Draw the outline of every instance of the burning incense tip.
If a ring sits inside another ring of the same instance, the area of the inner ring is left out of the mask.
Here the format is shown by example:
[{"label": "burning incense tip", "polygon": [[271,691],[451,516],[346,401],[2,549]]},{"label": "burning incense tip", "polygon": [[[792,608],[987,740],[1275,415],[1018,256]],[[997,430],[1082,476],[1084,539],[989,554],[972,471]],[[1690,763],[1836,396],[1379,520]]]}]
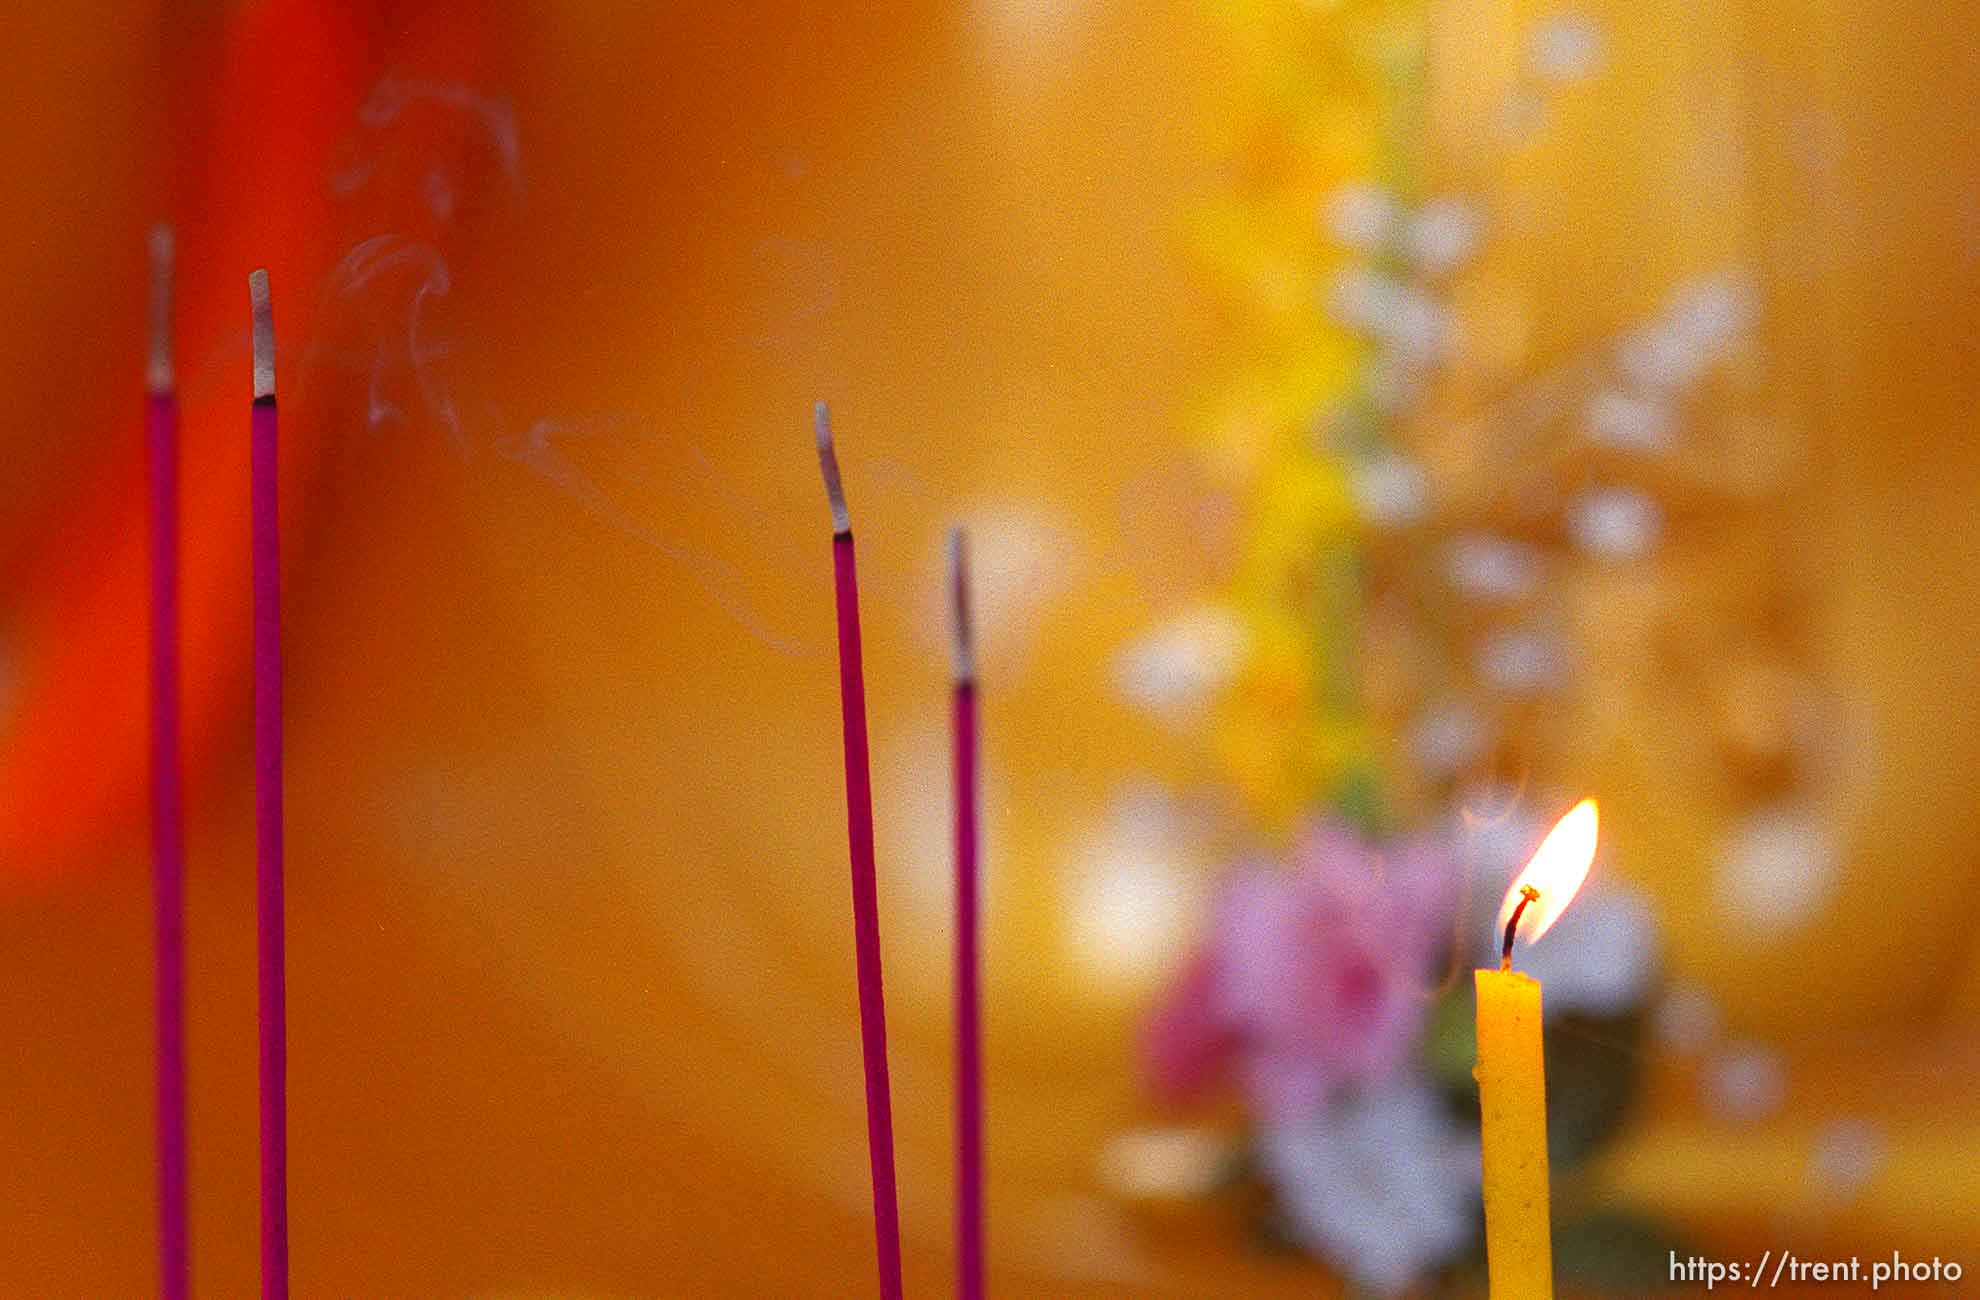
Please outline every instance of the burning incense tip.
[{"label": "burning incense tip", "polygon": [[829,409],[825,402],[819,400],[814,407],[814,426],[821,472],[830,503],[835,536],[844,536],[850,534],[851,526],[832,437]]},{"label": "burning incense tip", "polygon": [[168,225],[161,223],[152,228],[148,239],[151,263],[150,336],[146,375],[147,389],[154,394],[170,392],[174,381],[170,327],[174,245],[173,233]]},{"label": "burning incense tip", "polygon": [[268,271],[258,268],[249,275],[252,319],[253,396],[255,400],[273,400],[275,395],[274,372],[275,357],[271,299]]},{"label": "burning incense tip", "polygon": [[948,544],[952,605],[954,620],[953,635],[954,673],[957,683],[972,684],[975,678],[974,642],[968,579],[966,533],[959,527],[951,531]]}]

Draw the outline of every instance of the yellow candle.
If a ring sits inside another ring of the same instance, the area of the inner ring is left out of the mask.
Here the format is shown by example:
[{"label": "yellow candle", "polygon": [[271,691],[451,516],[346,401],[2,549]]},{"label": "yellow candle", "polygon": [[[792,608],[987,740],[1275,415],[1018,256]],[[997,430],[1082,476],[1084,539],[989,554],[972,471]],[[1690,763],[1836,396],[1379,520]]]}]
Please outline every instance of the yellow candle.
[{"label": "yellow candle", "polygon": [[1552,1300],[1552,1279],[1544,1073],[1541,1031],[1542,988],[1538,981],[1517,971],[1476,970],[1478,1063],[1476,1069],[1482,1115],[1483,1187],[1490,1289],[1493,1300]]},{"label": "yellow candle", "polygon": [[1492,1300],[1553,1300],[1542,1024],[1542,987],[1539,981],[1510,969],[1515,937],[1535,941],[1553,924],[1584,881],[1596,848],[1597,814],[1594,800],[1583,800],[1552,829],[1508,890],[1499,918],[1503,936],[1501,969],[1475,972],[1478,1061],[1474,1074],[1479,1085],[1482,1123],[1483,1184],[1488,1270]]}]

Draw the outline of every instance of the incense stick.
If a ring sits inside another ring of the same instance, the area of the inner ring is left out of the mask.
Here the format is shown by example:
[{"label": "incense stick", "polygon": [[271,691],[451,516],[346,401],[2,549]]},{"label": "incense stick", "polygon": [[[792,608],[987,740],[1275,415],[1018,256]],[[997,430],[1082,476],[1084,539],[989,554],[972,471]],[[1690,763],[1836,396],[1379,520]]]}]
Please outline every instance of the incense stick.
[{"label": "incense stick", "polygon": [[277,409],[275,404],[273,322],[267,271],[251,273],[253,396],[250,419],[253,619],[254,738],[257,843],[257,911],[261,1157],[261,1263],[263,1300],[287,1300],[288,1267],[285,995],[281,643]]},{"label": "incense stick", "polygon": [[984,1293],[984,1230],[983,1107],[981,1050],[978,848],[978,705],[965,536],[959,528],[950,537],[950,573],[954,623],[954,667],[953,712],[956,888],[955,905],[955,1015],[957,1087],[957,1248],[958,1294],[961,1300],[981,1300]]},{"label": "incense stick", "polygon": [[150,232],[151,313],[146,378],[146,428],[151,566],[149,672],[151,820],[153,867],[156,1181],[160,1294],[163,1300],[185,1300],[189,1293],[184,964],[184,849],[180,747],[178,487],[178,409],[174,387],[170,325],[174,243],[171,229],[160,224]]},{"label": "incense stick", "polygon": [[880,945],[871,787],[855,557],[851,526],[833,445],[827,405],[820,401],[813,412],[820,467],[832,513],[836,607],[840,657],[840,677],[857,978],[867,1105],[869,1149],[880,1291],[883,1300],[899,1300],[903,1293],[898,1211]]}]

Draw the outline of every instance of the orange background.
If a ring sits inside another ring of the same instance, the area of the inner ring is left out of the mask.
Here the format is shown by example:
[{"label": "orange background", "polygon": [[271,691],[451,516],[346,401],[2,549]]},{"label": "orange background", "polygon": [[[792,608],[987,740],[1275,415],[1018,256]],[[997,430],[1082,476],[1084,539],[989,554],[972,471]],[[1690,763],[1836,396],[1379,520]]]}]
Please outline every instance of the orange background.
[{"label": "orange background", "polygon": [[[1180,221],[1221,183],[1201,123],[1226,91],[1220,41],[1196,6],[985,2],[878,12],[655,13],[608,6],[72,6],[19,16],[18,110],[0,121],[0,263],[12,295],[0,356],[0,737],[1,1294],[144,1295],[152,1286],[149,911],[143,813],[143,554],[139,427],[145,228],[165,216],[179,228],[179,364],[186,419],[193,1233],[201,1294],[251,1294],[255,1264],[253,945],[245,626],[246,271],[274,273],[286,453],[292,1234],[300,1296],[857,1294],[871,1272],[825,532],[806,424],[811,399],[832,398],[861,546],[909,1289],[946,1288],[950,1192],[941,533],[961,517],[988,547],[988,890],[991,1254],[1002,1294],[1192,1295],[1311,1285],[1310,1274],[1258,1262],[1214,1215],[1151,1220],[1106,1198],[1092,1170],[1105,1137],[1147,1117],[1129,1070],[1129,1030],[1173,947],[1113,942],[1092,924],[1091,849],[1124,780],[1210,777],[1201,750],[1136,721],[1110,695],[1106,662],[1123,639],[1214,572],[1186,511],[1187,406],[1244,347],[1244,319],[1191,276]],[[1971,947],[1975,661],[1973,355],[1974,181],[1956,17],[1934,8],[1809,0],[1782,22],[1758,6],[1598,6],[1613,29],[1611,82],[1571,106],[1558,140],[1491,182],[1543,197],[1554,228],[1581,229],[1576,276],[1550,275],[1541,229],[1495,264],[1525,293],[1535,355],[1653,301],[1671,279],[1756,250],[1782,306],[1780,411],[1811,451],[1799,495],[1750,535],[1808,558],[1829,673],[1867,703],[1879,729],[1840,909],[1784,945],[1758,948],[1695,913],[1716,806],[1693,787],[1649,679],[1587,763],[1630,867],[1665,906],[1677,970],[1717,992],[1732,1023],[1796,1054],[1789,1108],[1771,1129],[1730,1138],[1687,1108],[1680,1064],[1606,1176],[1619,1192],[1723,1231],[1766,1233],[1815,1123],[1844,1106],[1891,1117],[1895,1172],[1848,1215],[1791,1220],[1807,1241],[1951,1251],[1980,1244],[1969,1166],[1980,1121],[1955,1081],[1980,996]],[[399,367],[383,380],[407,418],[368,419],[371,347],[400,342],[409,282],[338,298],[338,262],[381,233],[432,248],[449,283],[426,307],[455,422]],[[1453,152],[1530,13],[1460,0],[1440,7],[1438,139]],[[360,112],[390,75],[507,99],[519,125],[519,181],[475,110],[429,96],[375,127]],[[1719,195],[1660,152],[1731,133],[1743,142]],[[1755,66],[1765,72],[1714,110],[1698,89]],[[517,461],[539,429],[562,468]],[[349,194],[332,188],[354,159],[380,164]],[[1738,1150],[1743,1179],[1699,1173]]]}]

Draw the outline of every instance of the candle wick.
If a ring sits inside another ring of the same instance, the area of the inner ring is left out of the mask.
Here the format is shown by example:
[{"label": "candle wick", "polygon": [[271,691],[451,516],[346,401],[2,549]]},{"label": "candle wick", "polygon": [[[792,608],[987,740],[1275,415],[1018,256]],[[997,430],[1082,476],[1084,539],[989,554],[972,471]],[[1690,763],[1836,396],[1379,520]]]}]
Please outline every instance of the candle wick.
[{"label": "candle wick", "polygon": [[814,427],[820,467],[831,510],[835,536],[849,536],[851,531],[850,519],[833,442],[828,404],[819,400],[814,406]]},{"label": "candle wick", "polygon": [[1501,972],[1509,971],[1511,967],[1511,954],[1519,922],[1528,904],[1538,899],[1539,895],[1538,889],[1529,883],[1520,887],[1520,900],[1514,909],[1505,928],[1502,950]]},{"label": "candle wick", "polygon": [[951,531],[949,539],[949,558],[953,619],[953,658],[955,682],[959,685],[974,685],[976,673],[967,562],[966,533],[959,526]]}]

